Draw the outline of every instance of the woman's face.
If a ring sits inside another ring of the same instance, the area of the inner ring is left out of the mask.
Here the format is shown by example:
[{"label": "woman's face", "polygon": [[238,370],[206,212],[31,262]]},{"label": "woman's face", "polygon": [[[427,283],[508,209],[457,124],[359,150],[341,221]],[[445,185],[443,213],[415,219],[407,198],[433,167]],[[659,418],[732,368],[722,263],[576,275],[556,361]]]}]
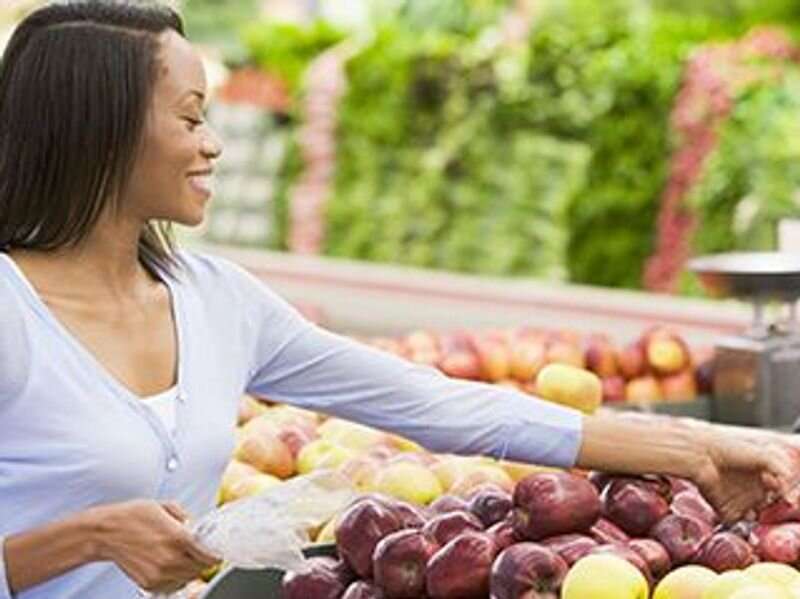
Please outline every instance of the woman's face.
[{"label": "woman's face", "polygon": [[207,92],[205,72],[201,60],[187,40],[171,31],[162,35],[159,72],[140,153],[135,163],[130,181],[121,199],[121,210],[144,222],[151,220],[164,220],[192,226],[202,222],[206,205],[211,196],[213,163],[221,152],[221,144],[204,120],[204,106]]}]

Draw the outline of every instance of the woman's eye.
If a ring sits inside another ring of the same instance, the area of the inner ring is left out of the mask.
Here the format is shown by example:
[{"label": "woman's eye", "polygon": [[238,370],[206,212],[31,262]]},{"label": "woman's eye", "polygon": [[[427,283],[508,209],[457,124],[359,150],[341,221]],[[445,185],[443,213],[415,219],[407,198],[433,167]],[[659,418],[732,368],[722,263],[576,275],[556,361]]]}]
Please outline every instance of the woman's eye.
[{"label": "woman's eye", "polygon": [[191,131],[202,125],[204,122],[203,120],[191,117],[184,117],[184,120],[187,124],[187,128]]}]

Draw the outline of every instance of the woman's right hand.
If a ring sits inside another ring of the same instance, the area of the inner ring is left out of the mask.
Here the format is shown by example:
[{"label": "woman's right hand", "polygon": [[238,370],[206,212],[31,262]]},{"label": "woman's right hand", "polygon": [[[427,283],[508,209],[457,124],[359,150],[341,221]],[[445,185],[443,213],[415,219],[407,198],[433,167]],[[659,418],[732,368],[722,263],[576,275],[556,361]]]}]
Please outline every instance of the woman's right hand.
[{"label": "woman's right hand", "polygon": [[161,503],[150,500],[137,500],[128,502],[101,506],[91,509],[91,516],[95,532],[95,544],[99,559],[113,562],[121,569],[142,589],[151,592],[174,592],[190,581],[199,577],[204,570],[219,563],[219,559],[202,548],[183,524],[188,515],[175,503]]}]

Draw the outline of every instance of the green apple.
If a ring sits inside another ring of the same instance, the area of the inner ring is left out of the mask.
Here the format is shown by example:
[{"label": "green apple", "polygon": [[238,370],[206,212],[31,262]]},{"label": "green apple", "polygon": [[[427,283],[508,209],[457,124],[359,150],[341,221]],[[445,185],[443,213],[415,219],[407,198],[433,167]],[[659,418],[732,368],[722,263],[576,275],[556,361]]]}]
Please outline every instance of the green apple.
[{"label": "green apple", "polygon": [[647,599],[649,594],[648,584],[643,574],[635,567],[627,561],[619,557],[608,554],[596,554],[584,557],[574,564],[568,573],[562,586],[561,599]]}]

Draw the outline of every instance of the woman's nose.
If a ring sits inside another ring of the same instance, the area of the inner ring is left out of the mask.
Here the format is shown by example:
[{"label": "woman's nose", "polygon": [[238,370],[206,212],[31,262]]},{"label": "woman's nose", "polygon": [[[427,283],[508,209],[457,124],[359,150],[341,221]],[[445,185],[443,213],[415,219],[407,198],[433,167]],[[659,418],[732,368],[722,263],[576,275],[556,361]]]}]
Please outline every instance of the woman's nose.
[{"label": "woman's nose", "polygon": [[223,144],[217,133],[208,127],[206,130],[206,135],[203,140],[201,147],[201,151],[205,157],[212,159],[219,158],[223,151]]}]

